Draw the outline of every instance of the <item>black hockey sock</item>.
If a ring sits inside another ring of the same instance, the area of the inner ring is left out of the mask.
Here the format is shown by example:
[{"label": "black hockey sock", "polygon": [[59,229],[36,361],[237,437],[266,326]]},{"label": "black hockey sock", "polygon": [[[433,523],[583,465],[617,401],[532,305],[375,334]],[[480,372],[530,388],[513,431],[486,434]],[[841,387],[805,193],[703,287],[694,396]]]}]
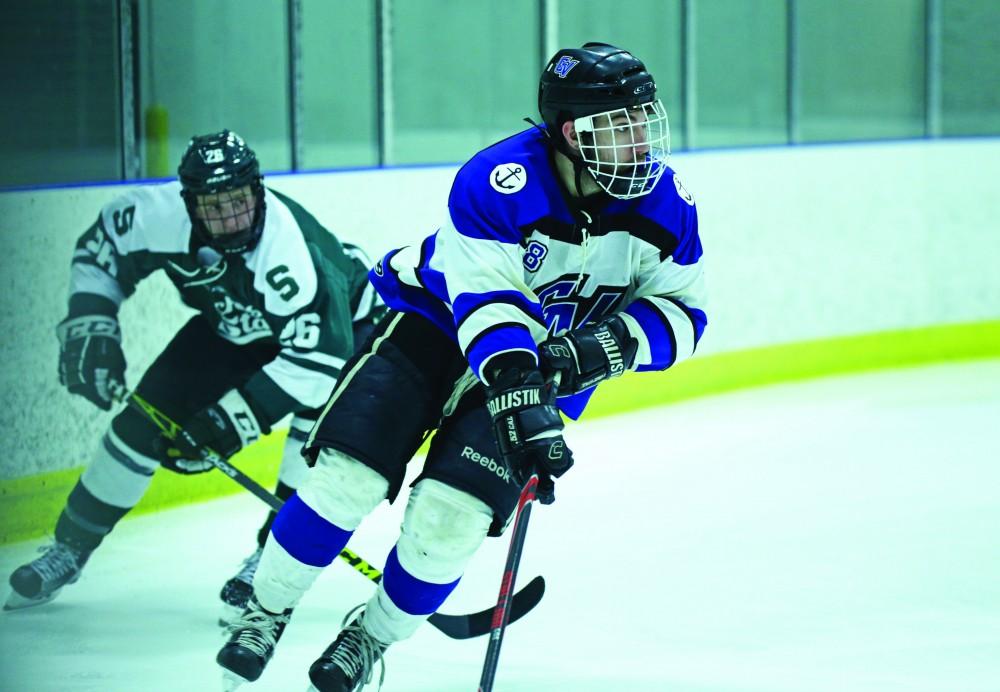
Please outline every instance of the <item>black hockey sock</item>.
[{"label": "black hockey sock", "polygon": [[[269,534],[276,515],[276,511],[271,511],[258,533],[257,539],[259,547],[263,547]],[[276,496],[284,502],[294,494],[295,489],[279,481],[275,491]]]},{"label": "black hockey sock", "polygon": [[55,531],[55,540],[87,553],[94,550],[115,525],[131,508],[123,508],[107,504],[94,497],[79,480],[68,497],[67,503],[58,520]]}]

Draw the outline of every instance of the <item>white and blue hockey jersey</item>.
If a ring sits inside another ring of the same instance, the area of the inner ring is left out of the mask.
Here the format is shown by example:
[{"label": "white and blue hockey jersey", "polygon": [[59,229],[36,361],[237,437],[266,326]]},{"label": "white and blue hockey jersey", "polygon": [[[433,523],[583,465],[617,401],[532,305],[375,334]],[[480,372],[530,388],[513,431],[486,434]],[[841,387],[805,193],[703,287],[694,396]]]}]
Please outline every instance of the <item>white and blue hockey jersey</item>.
[{"label": "white and blue hockey jersey", "polygon": [[[388,306],[398,311],[421,313],[457,341],[475,374],[483,381],[485,364],[497,354],[525,350],[537,360],[537,344],[546,338],[619,312],[638,344],[635,371],[664,370],[692,355],[706,325],[702,256],[695,203],[670,168],[649,195],[627,201],[608,198],[604,206],[576,211],[558,183],[548,144],[542,131],[531,128],[479,152],[459,170],[450,192],[446,222],[418,246],[408,246],[387,253],[369,273],[373,284]],[[559,407],[573,419],[581,414],[593,390],[559,399]]]}]

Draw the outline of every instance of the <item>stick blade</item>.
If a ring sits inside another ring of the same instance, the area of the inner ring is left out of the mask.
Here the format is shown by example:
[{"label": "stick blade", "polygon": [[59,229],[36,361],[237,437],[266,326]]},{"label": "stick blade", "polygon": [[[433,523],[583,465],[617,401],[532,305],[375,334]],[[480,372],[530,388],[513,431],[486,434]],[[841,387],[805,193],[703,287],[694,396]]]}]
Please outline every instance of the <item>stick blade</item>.
[{"label": "stick blade", "polygon": [[[463,615],[451,615],[436,613],[429,618],[429,622],[448,637],[455,639],[467,639],[482,636],[490,632],[492,628],[492,620],[495,607],[480,612]],[[545,582],[543,576],[537,576],[524,587],[513,595],[508,623],[513,623],[525,615],[537,605],[543,597],[545,589]]]}]

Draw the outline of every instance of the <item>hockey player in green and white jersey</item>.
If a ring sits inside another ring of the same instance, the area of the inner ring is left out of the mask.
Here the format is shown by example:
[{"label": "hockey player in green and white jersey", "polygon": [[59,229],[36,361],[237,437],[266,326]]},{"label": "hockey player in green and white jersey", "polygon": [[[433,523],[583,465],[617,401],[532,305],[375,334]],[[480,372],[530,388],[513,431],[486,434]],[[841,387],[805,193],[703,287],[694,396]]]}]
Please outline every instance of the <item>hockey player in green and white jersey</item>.
[{"label": "hockey player in green and white jersey", "polygon": [[[179,181],[137,187],[104,207],[95,223],[79,238],[73,258],[68,313],[56,330],[60,342],[59,373],[61,384],[107,411],[118,403],[114,393],[124,391],[126,365],[116,313],[141,280],[161,269],[196,314],[182,327],[142,377],[135,391],[185,428],[191,439],[168,442],[144,415],[126,407],[113,420],[87,469],[72,491],[55,527],[54,543],[39,558],[17,569],[9,578],[13,590],[5,609],[41,604],[54,598],[65,584],[75,582],[88,558],[120,519],[139,502],[159,466],[185,475],[211,470],[199,451],[207,446],[227,458],[265,433],[286,414],[294,414],[284,450],[276,494],[284,500],[300,484],[308,468],[298,451],[336,383],[341,367],[382,310],[367,278],[368,263],[357,248],[343,245],[298,203],[264,186],[256,155],[237,134],[226,131],[192,138],[178,169]],[[229,615],[238,614],[246,604],[260,553],[259,547],[220,593]],[[258,547],[267,538],[273,512],[258,533]]]}]

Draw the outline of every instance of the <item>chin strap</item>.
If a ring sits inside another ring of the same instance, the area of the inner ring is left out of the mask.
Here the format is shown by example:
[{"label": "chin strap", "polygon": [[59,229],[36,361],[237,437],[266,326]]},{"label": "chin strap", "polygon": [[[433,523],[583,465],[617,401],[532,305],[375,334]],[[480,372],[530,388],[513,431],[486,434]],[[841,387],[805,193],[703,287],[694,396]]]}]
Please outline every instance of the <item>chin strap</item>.
[{"label": "chin strap", "polygon": [[570,149],[563,138],[554,138],[548,128],[538,124],[530,118],[525,117],[523,120],[542,132],[547,139],[550,146],[567,156],[571,162],[574,168],[574,183],[578,198],[584,199],[585,195],[582,189],[581,180],[584,173],[587,170],[581,158]]},{"label": "chin strap", "polygon": [[528,123],[543,133],[547,138],[551,139],[551,135],[546,127],[537,123],[532,119],[528,117],[524,117],[523,121]]},{"label": "chin strap", "polygon": [[571,156],[571,160],[574,166],[575,176],[575,184],[578,196],[582,200],[585,196],[583,190],[582,192],[581,179],[585,168],[581,160]]},{"label": "chin strap", "polygon": [[589,195],[582,190],[581,181],[585,172],[588,176],[590,173],[583,161],[581,157],[576,154],[567,146],[562,151],[570,160],[574,169],[574,182],[579,201],[599,196],[604,191],[601,189]]}]

